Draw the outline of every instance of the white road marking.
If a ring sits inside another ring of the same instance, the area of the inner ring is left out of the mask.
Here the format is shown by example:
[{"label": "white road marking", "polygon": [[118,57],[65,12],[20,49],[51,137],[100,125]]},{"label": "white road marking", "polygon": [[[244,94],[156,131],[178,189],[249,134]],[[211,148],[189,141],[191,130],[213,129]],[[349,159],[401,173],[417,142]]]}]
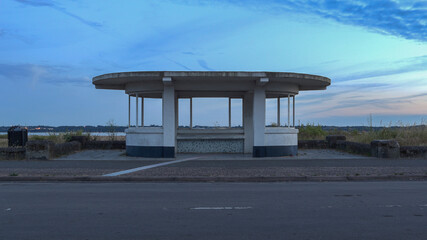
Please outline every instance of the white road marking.
[{"label": "white road marking", "polygon": [[11,208],[6,208],[5,211],[11,211]]},{"label": "white road marking", "polygon": [[145,166],[140,167],[126,170],[121,171],[107,174],[103,175],[104,176],[117,176],[134,172],[148,169],[158,167],[176,163],[184,162],[185,161],[194,160],[202,157],[192,157],[194,158],[189,158],[178,160],[172,161],[156,164]]},{"label": "white road marking", "polygon": [[384,207],[392,208],[393,207],[401,207],[401,205],[385,205]]},{"label": "white road marking", "polygon": [[192,210],[241,210],[252,209],[252,207],[197,207],[193,208],[189,208]]},{"label": "white road marking", "polygon": [[427,207],[427,204],[423,204],[425,205],[418,205],[421,207]]}]

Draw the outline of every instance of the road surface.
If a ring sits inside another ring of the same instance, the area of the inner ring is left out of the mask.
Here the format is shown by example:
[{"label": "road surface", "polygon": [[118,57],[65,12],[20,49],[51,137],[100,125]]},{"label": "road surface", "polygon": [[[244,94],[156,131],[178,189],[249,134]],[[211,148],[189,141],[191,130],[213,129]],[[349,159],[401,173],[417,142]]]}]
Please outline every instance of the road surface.
[{"label": "road surface", "polygon": [[427,239],[427,182],[381,182],[291,183],[20,183],[2,182],[0,186],[0,239],[196,239],[365,239]]}]

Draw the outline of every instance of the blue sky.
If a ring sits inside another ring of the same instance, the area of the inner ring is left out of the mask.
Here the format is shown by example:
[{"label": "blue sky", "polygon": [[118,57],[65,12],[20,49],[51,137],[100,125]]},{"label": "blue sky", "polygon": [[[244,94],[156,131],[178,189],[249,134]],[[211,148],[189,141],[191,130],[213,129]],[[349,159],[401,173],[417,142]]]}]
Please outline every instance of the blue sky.
[{"label": "blue sky", "polygon": [[[368,117],[371,113],[375,125],[392,125],[420,123],[423,119],[427,122],[427,1],[399,1],[381,0],[335,1],[225,0],[208,1],[198,0],[177,1],[145,0],[60,1],[46,0],[1,0],[0,8],[0,125],[103,125],[112,118],[118,125],[127,125],[127,97],[122,91],[96,90],[91,83],[92,76],[119,71],[169,70],[279,71],[318,74],[332,79],[332,85],[325,91],[302,92],[297,97],[297,121],[304,123],[317,123],[327,125],[368,125]],[[158,107],[147,106],[147,110],[157,115]]]}]

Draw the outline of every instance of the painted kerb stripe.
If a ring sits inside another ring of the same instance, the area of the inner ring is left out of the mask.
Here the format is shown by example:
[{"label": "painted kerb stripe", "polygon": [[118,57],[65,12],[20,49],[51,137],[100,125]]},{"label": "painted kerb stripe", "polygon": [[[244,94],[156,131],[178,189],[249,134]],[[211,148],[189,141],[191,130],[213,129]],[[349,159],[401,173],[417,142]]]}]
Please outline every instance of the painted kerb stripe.
[{"label": "painted kerb stripe", "polygon": [[106,174],[102,176],[117,176],[134,172],[148,169],[158,167],[176,163],[184,162],[185,161],[194,160],[202,157],[192,157],[194,158],[189,158],[178,160],[172,161],[156,164],[146,166],[130,169],[112,173]]}]

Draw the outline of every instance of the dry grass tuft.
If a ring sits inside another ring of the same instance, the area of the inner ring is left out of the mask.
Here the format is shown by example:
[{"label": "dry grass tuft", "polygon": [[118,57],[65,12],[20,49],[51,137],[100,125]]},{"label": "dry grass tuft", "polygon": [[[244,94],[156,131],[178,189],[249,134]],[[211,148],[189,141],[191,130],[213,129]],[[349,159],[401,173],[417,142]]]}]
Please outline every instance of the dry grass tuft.
[{"label": "dry grass tuft", "polygon": [[299,130],[299,140],[320,140],[324,139],[328,135],[345,135],[348,141],[370,144],[369,143],[374,140],[394,140],[398,141],[401,146],[427,146],[427,126],[425,125],[404,126],[396,127],[384,127],[380,129],[375,130],[363,131],[353,130],[349,131],[341,130],[331,130],[327,131],[323,130],[320,125],[316,126],[312,125],[308,125],[304,126],[301,126]]},{"label": "dry grass tuft", "polygon": [[374,131],[364,131],[346,135],[347,139],[350,141],[365,143],[369,143],[374,140],[395,140],[399,142],[400,146],[427,146],[427,128],[426,124],[421,126],[417,126],[403,127],[394,128],[386,127],[380,130]]},{"label": "dry grass tuft", "polygon": [[8,147],[8,142],[7,135],[0,135],[0,147]]}]

